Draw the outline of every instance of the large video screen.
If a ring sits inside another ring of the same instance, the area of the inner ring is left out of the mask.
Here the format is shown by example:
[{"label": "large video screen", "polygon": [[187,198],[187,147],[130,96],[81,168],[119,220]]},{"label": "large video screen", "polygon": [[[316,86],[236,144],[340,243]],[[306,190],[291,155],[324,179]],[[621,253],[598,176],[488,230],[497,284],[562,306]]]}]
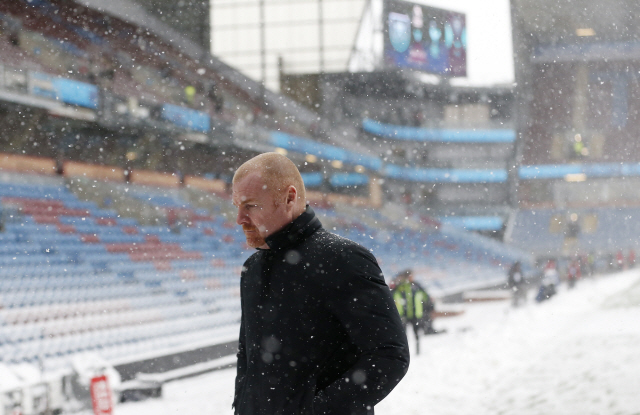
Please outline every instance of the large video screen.
[{"label": "large video screen", "polygon": [[385,12],[385,42],[384,49],[385,67],[390,68],[408,68],[440,75],[456,77],[466,76],[466,20],[464,14],[431,7],[405,1],[387,0]]}]

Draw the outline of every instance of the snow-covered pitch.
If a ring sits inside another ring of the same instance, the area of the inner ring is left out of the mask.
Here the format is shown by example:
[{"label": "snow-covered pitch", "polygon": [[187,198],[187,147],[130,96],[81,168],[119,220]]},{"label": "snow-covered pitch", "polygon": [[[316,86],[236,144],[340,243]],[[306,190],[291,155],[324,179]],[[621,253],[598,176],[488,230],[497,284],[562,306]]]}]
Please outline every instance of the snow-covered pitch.
[{"label": "snow-covered pitch", "polygon": [[[376,413],[382,415],[482,415],[507,414],[530,415],[640,414],[640,271],[629,272],[583,280],[572,290],[561,287],[559,294],[547,302],[538,304],[532,301],[518,309],[511,308],[508,301],[464,304],[464,315],[436,320],[436,328],[447,328],[447,333],[421,338],[421,355],[413,354],[409,372],[395,390],[376,407]],[[115,411],[116,415],[232,414],[231,406],[234,383],[235,369],[228,369],[201,376],[165,384],[163,399],[121,404]],[[410,342],[414,348],[414,339],[410,335]]]}]

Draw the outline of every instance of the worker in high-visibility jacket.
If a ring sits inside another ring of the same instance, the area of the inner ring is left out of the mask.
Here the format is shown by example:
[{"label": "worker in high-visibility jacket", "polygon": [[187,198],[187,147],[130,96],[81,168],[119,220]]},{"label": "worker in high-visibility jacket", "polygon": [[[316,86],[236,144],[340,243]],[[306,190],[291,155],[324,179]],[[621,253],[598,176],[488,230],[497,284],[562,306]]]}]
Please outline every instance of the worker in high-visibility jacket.
[{"label": "worker in high-visibility jacket", "polygon": [[417,351],[418,355],[420,351],[419,338],[419,333],[421,329],[426,334],[436,333],[432,326],[432,313],[434,310],[434,304],[427,292],[419,283],[415,282],[412,270],[408,269],[400,273],[396,278],[396,283],[393,289],[393,297],[405,327],[410,324],[412,326],[416,339]]}]

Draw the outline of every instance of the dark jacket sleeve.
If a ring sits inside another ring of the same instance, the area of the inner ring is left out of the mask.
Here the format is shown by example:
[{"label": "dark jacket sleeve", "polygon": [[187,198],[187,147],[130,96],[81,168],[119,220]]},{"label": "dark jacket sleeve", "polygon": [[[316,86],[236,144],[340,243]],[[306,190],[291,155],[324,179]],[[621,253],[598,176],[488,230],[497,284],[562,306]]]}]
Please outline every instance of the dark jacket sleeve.
[{"label": "dark jacket sleeve", "polygon": [[327,287],[329,298],[329,310],[345,329],[350,341],[358,348],[359,358],[342,376],[319,393],[314,402],[314,414],[366,414],[379,402],[388,395],[406,373],[409,363],[409,353],[406,334],[390,291],[383,278],[382,273],[373,256],[363,248],[357,247],[336,260],[337,275],[339,279],[335,287]]},{"label": "dark jacket sleeve", "polygon": [[235,388],[234,399],[233,403],[232,408],[236,408],[239,401],[245,379],[247,367],[246,348],[245,350],[246,338],[244,324],[244,311],[241,320],[240,330],[238,346],[237,359],[237,373],[235,381]]}]

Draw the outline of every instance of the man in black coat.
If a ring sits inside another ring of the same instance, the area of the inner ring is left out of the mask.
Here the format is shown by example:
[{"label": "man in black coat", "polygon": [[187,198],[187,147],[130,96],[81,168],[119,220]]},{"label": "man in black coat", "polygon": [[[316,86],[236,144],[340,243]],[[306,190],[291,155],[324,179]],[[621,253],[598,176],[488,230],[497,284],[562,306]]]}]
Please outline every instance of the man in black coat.
[{"label": "man in black coat", "polygon": [[237,170],[233,180],[233,201],[238,209],[237,223],[242,226],[249,246],[259,249],[244,264],[241,281],[242,310],[234,407],[237,415],[372,415],[374,405],[384,399],[408,370],[409,356],[406,335],[389,289],[374,256],[360,245],[325,231],[311,208],[306,206],[304,185],[296,166],[285,157],[276,153],[265,153],[248,161]]}]

